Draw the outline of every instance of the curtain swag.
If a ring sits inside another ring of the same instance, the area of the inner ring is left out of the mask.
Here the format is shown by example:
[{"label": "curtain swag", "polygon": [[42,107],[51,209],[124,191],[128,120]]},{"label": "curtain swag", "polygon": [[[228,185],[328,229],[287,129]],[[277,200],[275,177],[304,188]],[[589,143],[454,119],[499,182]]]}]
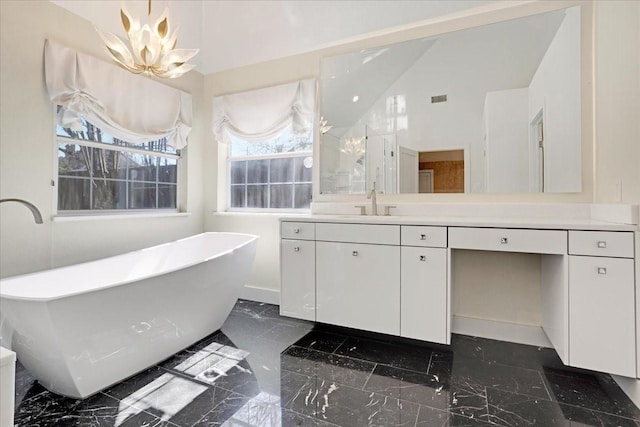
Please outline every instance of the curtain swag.
[{"label": "curtain swag", "polygon": [[113,136],[132,143],[142,143],[166,137],[168,144],[178,149],[185,147],[192,123],[192,99],[191,95],[144,77],[135,75],[118,67],[49,40],[45,40],[45,73],[47,89],[52,103],[62,106],[57,117],[57,124],[76,130],[81,130],[81,116]]},{"label": "curtain swag", "polygon": [[220,142],[228,143],[228,134],[232,134],[247,141],[257,142],[275,139],[291,127],[294,134],[306,134],[312,126],[315,113],[317,86],[315,78],[292,83],[250,91],[215,97],[213,101],[213,131],[215,139]]}]

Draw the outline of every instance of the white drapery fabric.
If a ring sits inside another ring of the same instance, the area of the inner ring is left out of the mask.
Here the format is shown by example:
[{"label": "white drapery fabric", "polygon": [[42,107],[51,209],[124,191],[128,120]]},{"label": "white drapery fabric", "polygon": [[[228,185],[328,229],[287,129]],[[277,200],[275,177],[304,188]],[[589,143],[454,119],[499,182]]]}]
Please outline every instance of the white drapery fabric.
[{"label": "white drapery fabric", "polygon": [[166,137],[168,144],[178,149],[185,147],[192,123],[192,95],[135,74],[47,39],[45,45],[45,75],[49,97],[53,103],[61,106],[57,119],[58,125],[80,131],[82,125],[80,117],[84,117],[88,121],[115,137],[131,143],[142,143]]},{"label": "white drapery fabric", "polygon": [[228,142],[228,133],[239,137],[247,141],[256,142],[273,140],[291,127],[294,134],[305,134],[312,128],[315,111],[317,87],[315,78],[256,90],[215,97],[213,101],[213,131],[216,140],[220,142]]}]

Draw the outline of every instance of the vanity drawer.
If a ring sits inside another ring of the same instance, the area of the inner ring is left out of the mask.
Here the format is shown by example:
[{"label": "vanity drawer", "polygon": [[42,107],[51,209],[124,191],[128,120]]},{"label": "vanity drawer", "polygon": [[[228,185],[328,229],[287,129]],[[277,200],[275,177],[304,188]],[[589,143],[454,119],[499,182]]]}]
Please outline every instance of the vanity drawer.
[{"label": "vanity drawer", "polygon": [[567,231],[555,230],[508,229],[490,228],[448,227],[448,233],[449,247],[453,249],[487,250],[494,251],[552,254],[567,254]]},{"label": "vanity drawer", "polygon": [[315,240],[315,223],[305,222],[294,222],[283,221],[281,224],[281,238],[303,240]]},{"label": "vanity drawer", "polygon": [[601,256],[613,257],[634,258],[634,239],[633,232],[613,232],[591,231],[569,231],[569,254],[574,255]]},{"label": "vanity drawer", "polygon": [[447,227],[421,226],[401,226],[401,245],[406,246],[433,247],[447,248]]},{"label": "vanity drawer", "polygon": [[344,242],[374,244],[400,245],[400,226],[394,225],[348,224],[316,223],[316,240],[321,241]]}]

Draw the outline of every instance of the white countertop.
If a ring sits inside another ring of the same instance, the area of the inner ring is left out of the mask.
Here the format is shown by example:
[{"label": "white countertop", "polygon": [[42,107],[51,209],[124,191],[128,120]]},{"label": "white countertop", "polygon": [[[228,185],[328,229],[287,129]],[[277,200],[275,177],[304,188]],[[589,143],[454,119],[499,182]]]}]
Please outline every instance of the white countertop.
[{"label": "white countertop", "polygon": [[314,214],[307,215],[288,215],[280,217],[280,221],[340,223],[367,224],[414,225],[439,226],[468,227],[511,228],[581,230],[626,231],[634,231],[639,228],[635,225],[622,224],[586,219],[509,218],[453,217],[405,216],[403,215],[377,216]]}]

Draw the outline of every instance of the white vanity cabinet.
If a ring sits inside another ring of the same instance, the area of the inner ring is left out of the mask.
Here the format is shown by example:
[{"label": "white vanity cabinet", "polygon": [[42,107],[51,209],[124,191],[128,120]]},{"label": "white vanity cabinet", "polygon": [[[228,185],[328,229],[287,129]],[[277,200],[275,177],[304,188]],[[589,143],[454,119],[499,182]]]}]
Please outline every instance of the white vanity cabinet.
[{"label": "white vanity cabinet", "polygon": [[597,232],[569,231],[569,238],[569,290],[569,345],[570,365],[583,368],[631,377],[636,377],[635,312],[634,259],[634,241],[632,232]]},{"label": "white vanity cabinet", "polygon": [[395,335],[400,334],[400,226],[391,225],[316,223],[316,318],[319,322]]},{"label": "white vanity cabinet", "polygon": [[448,329],[449,303],[447,280],[447,227],[401,226],[401,309],[400,336],[415,339],[446,344],[450,344],[450,334]]},{"label": "white vanity cabinet", "polygon": [[[581,221],[554,222],[537,220],[494,221],[451,218],[449,222],[441,219],[431,221],[416,217],[405,219],[367,216],[361,219],[313,218],[305,220],[283,219],[281,225],[281,314],[318,322],[438,343],[450,344],[454,316],[451,308],[452,268],[457,250],[475,250],[540,254],[541,326],[540,337],[549,341],[566,365],[636,378],[636,243],[631,226]],[[497,333],[480,320],[474,327],[489,328],[486,337]]]},{"label": "white vanity cabinet", "polygon": [[400,335],[400,246],[317,241],[316,246],[316,273],[317,321],[330,324],[394,335]]},{"label": "white vanity cabinet", "polygon": [[[281,242],[280,246],[281,268],[280,314],[305,320],[316,321],[316,316],[315,274],[316,260],[315,224],[311,223],[283,222],[281,226]],[[296,240],[290,237],[297,237]]]}]

